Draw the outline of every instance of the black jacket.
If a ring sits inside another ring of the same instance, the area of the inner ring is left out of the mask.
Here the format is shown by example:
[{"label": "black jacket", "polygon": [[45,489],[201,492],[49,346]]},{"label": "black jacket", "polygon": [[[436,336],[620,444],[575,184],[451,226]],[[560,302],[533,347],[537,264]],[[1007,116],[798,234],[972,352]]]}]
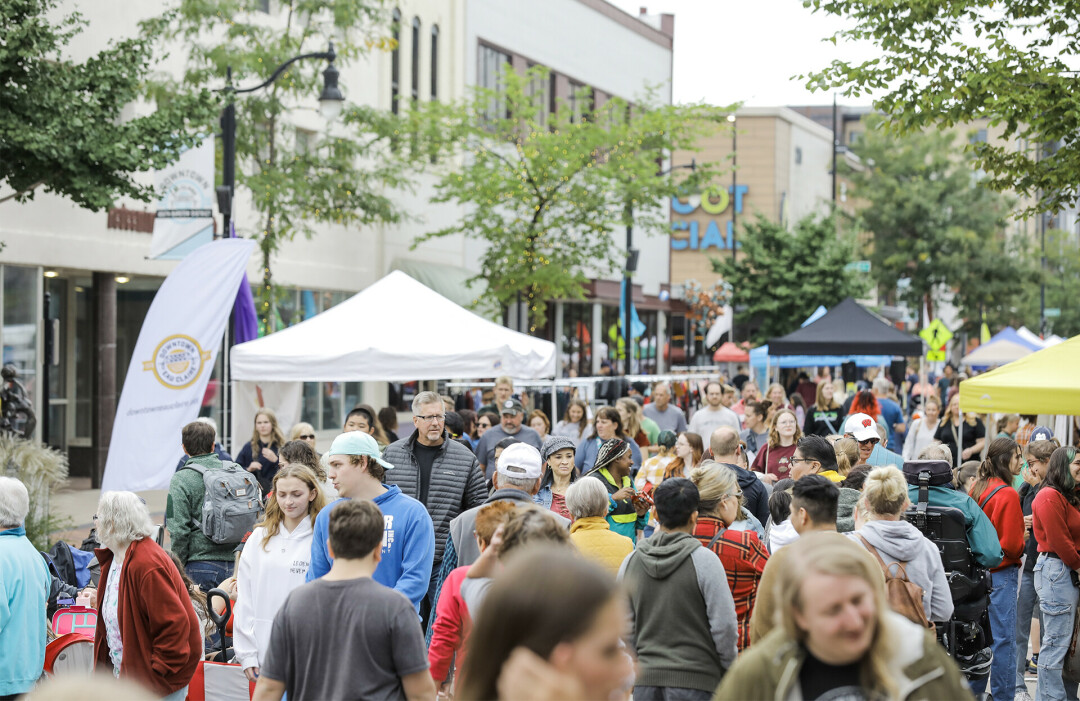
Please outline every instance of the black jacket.
[{"label": "black jacket", "polygon": [[752,472],[730,463],[720,463],[732,469],[736,474],[739,485],[742,491],[746,508],[764,525],[768,520],[770,516],[768,505],[769,496],[768,491],[759,478]]},{"label": "black jacket", "polygon": [[[444,431],[444,442],[432,465],[426,507],[433,522],[436,539],[435,563],[441,562],[450,527],[450,521],[464,511],[482,504],[487,497],[484,475],[480,470],[476,457],[471,451],[452,439]],[[395,466],[386,473],[387,481],[396,484],[404,494],[419,500],[420,490],[420,479],[419,466],[413,454],[417,431],[407,438],[399,440],[387,446],[383,453],[383,459]]]}]

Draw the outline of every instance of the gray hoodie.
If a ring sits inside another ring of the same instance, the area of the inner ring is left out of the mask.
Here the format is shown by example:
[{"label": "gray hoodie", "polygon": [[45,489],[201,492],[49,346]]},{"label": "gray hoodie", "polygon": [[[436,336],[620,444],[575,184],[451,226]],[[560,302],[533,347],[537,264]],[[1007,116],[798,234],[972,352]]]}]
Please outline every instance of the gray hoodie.
[{"label": "gray hoodie", "polygon": [[[911,524],[905,521],[874,520],[864,524],[861,530],[846,535],[862,545],[858,538],[859,534],[876,548],[886,563],[903,562],[909,580],[924,589],[923,603],[926,616],[932,621],[947,621],[953,613],[953,603],[939,552],[936,546]],[[896,568],[892,568],[893,574],[898,574]]]},{"label": "gray hoodie", "polygon": [[622,563],[618,577],[625,584],[630,600],[630,629],[628,642],[639,659],[637,685],[646,686],[689,688],[712,692],[720,682],[723,672],[734,663],[737,653],[737,618],[725,571],[718,557],[688,533],[660,531],[642,542]]}]

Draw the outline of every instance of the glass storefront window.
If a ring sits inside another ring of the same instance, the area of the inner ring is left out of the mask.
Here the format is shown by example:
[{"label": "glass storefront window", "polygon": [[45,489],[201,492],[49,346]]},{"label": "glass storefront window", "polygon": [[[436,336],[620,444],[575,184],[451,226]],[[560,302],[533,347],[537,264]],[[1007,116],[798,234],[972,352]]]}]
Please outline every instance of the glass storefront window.
[{"label": "glass storefront window", "polygon": [[323,409],[322,414],[322,425],[319,427],[323,430],[340,430],[344,423],[341,416],[342,402],[342,382],[324,382],[320,384],[322,392]]},{"label": "glass storefront window", "polygon": [[3,364],[14,364],[19,374],[19,378],[36,407],[38,371],[37,340],[38,319],[41,309],[39,294],[40,272],[38,268],[6,265],[2,267],[3,285],[3,324],[0,336],[3,346]]},{"label": "glass storefront window", "polygon": [[90,280],[75,280],[75,337],[74,341],[75,367],[75,438],[91,439],[92,430],[92,392],[94,372],[93,345],[94,336],[92,310],[92,290]]}]

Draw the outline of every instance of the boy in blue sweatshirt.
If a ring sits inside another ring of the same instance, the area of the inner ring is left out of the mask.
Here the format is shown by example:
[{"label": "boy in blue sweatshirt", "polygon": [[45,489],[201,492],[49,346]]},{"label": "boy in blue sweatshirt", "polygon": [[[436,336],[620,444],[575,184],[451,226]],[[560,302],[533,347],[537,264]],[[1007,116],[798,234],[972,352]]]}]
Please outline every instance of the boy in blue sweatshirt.
[{"label": "boy in blue sweatshirt", "polygon": [[385,522],[380,561],[373,575],[374,580],[405,595],[419,612],[420,603],[427,594],[435,552],[435,539],[432,521],[423,503],[402,493],[396,485],[385,486],[385,471],[394,467],[381,458],[377,442],[368,434],[359,430],[338,435],[327,454],[330,479],[342,497],[326,506],[316,518],[311,549],[311,563],[306,576],[307,583],[329,573],[333,559],[327,548],[330,512],[341,502],[351,499],[365,499],[373,502],[383,514]]}]

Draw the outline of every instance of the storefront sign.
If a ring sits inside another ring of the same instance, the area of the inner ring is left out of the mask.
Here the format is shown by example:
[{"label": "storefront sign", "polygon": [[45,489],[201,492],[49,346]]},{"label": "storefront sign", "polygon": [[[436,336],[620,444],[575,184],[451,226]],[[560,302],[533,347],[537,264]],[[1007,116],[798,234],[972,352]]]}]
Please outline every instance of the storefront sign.
[{"label": "storefront sign", "polygon": [[[707,250],[711,248],[731,250],[733,243],[737,248],[742,246],[735,240],[731,220],[712,219],[706,222],[695,220],[674,220],[671,225],[672,232],[671,243],[672,250]],[[742,214],[744,198],[749,188],[745,185],[736,185],[733,193],[731,185],[726,188],[714,185],[707,188],[701,194],[691,195],[683,200],[673,196],[671,204],[673,215],[691,215],[699,209],[707,215],[721,216],[733,202],[735,215]]]}]

